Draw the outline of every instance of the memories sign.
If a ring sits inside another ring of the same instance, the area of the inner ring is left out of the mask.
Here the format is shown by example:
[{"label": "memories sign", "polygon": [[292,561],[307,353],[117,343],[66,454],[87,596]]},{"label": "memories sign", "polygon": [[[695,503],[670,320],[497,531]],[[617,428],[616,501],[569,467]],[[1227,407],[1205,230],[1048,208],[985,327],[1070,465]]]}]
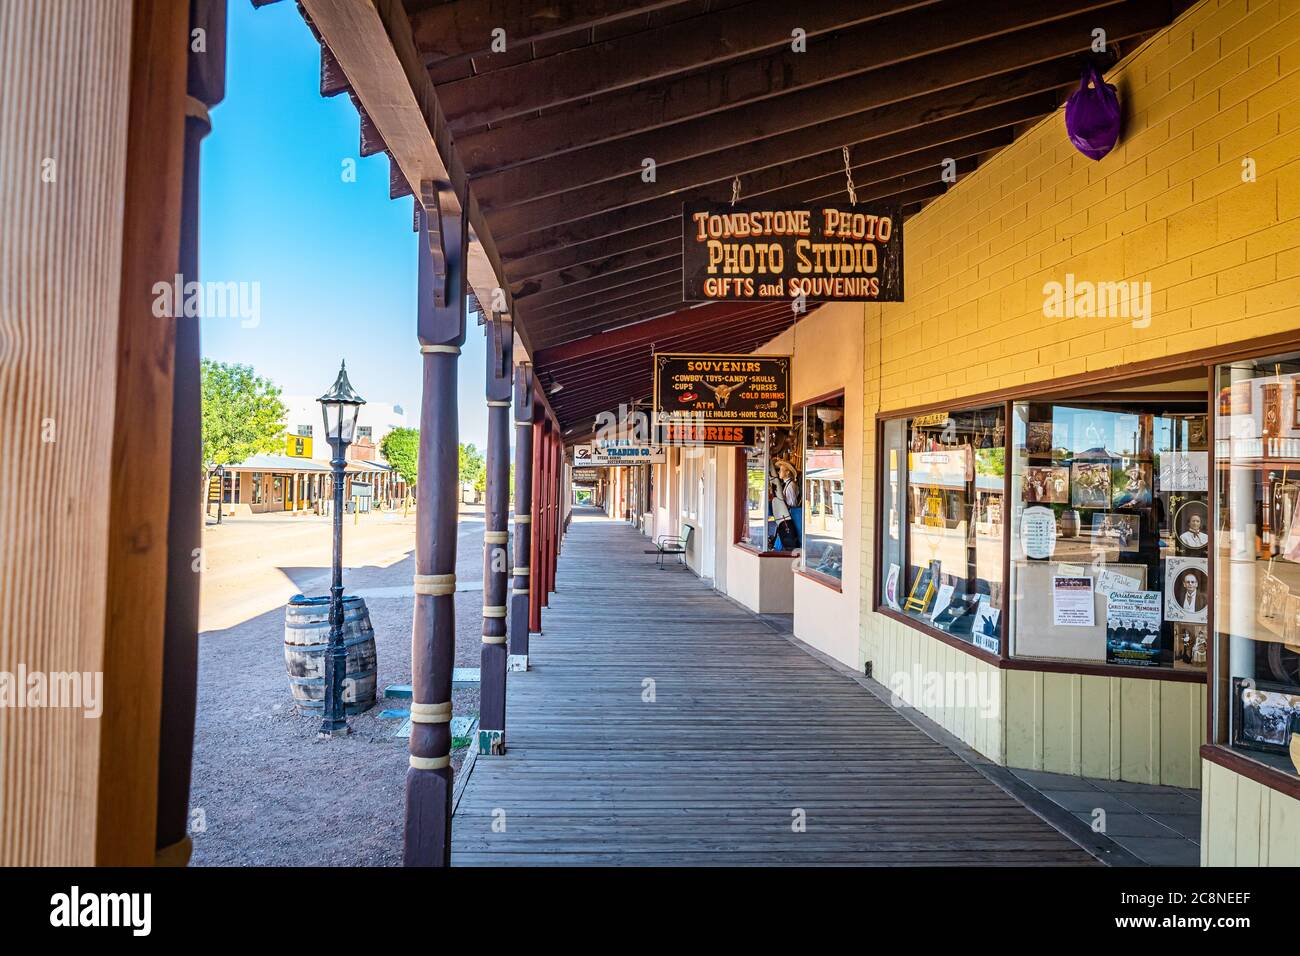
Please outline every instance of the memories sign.
[{"label": "memories sign", "polygon": [[706,446],[752,446],[757,443],[756,429],[752,426],[725,424],[709,424],[689,422],[673,422],[669,421],[657,426],[656,443],[662,446],[677,447]]},{"label": "memories sign", "polygon": [[689,203],[683,205],[683,298],[687,301],[765,301],[803,299],[810,301],[903,301],[903,224],[901,206],[894,204],[817,204],[770,207]]},{"label": "memories sign", "polygon": [[654,357],[654,422],[659,427],[671,424],[689,424],[693,426],[721,425],[788,426],[792,421],[790,397],[791,355],[656,353]]}]

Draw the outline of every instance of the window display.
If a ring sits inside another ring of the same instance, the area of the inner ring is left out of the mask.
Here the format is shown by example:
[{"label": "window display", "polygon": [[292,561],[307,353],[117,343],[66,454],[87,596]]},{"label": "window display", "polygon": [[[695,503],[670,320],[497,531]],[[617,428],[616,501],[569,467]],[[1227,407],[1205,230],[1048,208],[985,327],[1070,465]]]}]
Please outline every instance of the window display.
[{"label": "window display", "polygon": [[1001,617],[1005,604],[1003,581],[1002,523],[1005,470],[1005,415],[1003,405],[984,409],[936,413],[884,424],[884,449],[882,567],[886,569],[882,603],[917,620],[995,654],[1000,652]]},{"label": "window display", "polygon": [[804,451],[802,443],[802,420],[798,419],[792,428],[756,428],[757,445],[745,449],[745,471],[746,525],[740,531],[737,541],[760,551],[787,553],[797,557],[801,552],[803,533],[803,498],[802,465]]},{"label": "window display", "polygon": [[760,429],[758,434],[763,443],[744,450],[745,507],[746,521],[744,526],[739,529],[739,541],[761,551],[766,546],[766,440],[764,431]]},{"label": "window display", "polygon": [[1204,670],[1208,597],[1208,445],[1203,393],[1146,400],[1136,391],[1131,402],[1059,404],[1019,402],[1013,405],[1011,579],[1013,594],[1010,628],[1014,656],[1128,666]]},{"label": "window display", "polygon": [[804,570],[838,580],[842,579],[844,523],[844,398],[840,396],[804,408],[804,432],[805,436],[804,525],[803,562]]},{"label": "window display", "polygon": [[1226,744],[1257,761],[1294,776],[1300,720],[1300,498],[1300,424],[1292,413],[1300,399],[1300,353],[1235,362],[1216,371],[1218,401],[1214,426],[1217,532],[1209,542],[1207,516],[1199,511],[1188,512],[1180,525],[1179,544],[1191,561],[1176,597],[1180,620],[1205,620],[1202,605],[1206,603],[1205,557],[1207,545],[1213,549],[1213,587],[1215,743]]}]

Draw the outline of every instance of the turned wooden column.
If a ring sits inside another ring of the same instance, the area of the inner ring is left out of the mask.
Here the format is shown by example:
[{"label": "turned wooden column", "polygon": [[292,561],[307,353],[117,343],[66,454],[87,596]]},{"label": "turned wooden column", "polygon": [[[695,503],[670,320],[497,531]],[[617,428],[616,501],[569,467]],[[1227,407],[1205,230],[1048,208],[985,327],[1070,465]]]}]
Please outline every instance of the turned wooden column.
[{"label": "turned wooden column", "polygon": [[529,551],[530,563],[529,630],[538,634],[541,630],[541,610],[545,584],[542,559],[545,528],[544,511],[543,457],[545,442],[545,420],[535,416],[532,431],[532,498],[530,511],[532,532]]},{"label": "turned wooden column", "polygon": [[507,646],[507,616],[509,609],[510,570],[509,535],[509,459],[510,453],[513,329],[510,317],[495,312],[486,322],[486,396],[488,427],[486,475],[483,580],[483,607],[478,746],[480,756],[505,754]]},{"label": "turned wooden column", "polygon": [[510,595],[508,671],[524,671],[528,670],[530,595],[530,579],[532,556],[533,448],[534,421],[533,404],[533,370],[530,364],[522,363],[515,367],[514,382],[515,453],[514,550],[513,586]]},{"label": "turned wooden column", "polygon": [[468,222],[460,202],[425,183],[417,206],[419,223],[418,331],[423,367],[417,488],[417,532],[415,557],[410,754],[406,782],[404,861],[407,866],[445,866],[450,864],[452,774],[450,766],[452,673],[455,635],[454,608],[458,502],[458,445],[457,360],[465,337],[466,281]]},{"label": "turned wooden column", "polygon": [[[186,865],[190,854],[188,831],[193,742],[196,716],[200,577],[193,558],[201,544],[208,482],[204,481],[201,443],[200,344],[199,319],[176,310],[170,491],[158,775],[155,863],[162,865]],[[198,0],[190,5],[190,28],[205,30],[204,53],[190,49],[187,88],[179,266],[186,282],[198,280],[200,144],[211,128],[207,109],[224,99],[225,63],[225,0]],[[218,510],[222,509],[224,487],[218,496]]]}]

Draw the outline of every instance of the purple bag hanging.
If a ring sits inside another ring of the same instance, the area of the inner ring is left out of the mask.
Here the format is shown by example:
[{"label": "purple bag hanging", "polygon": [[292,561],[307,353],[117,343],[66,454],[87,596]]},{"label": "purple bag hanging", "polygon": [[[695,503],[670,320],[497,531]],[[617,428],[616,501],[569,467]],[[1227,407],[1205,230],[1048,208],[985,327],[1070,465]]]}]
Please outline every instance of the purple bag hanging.
[{"label": "purple bag hanging", "polygon": [[1069,97],[1065,111],[1065,122],[1069,139],[1078,150],[1093,160],[1099,160],[1112,150],[1119,137],[1121,120],[1120,106],[1115,86],[1105,83],[1103,77],[1093,64],[1085,66],[1079,89]]}]

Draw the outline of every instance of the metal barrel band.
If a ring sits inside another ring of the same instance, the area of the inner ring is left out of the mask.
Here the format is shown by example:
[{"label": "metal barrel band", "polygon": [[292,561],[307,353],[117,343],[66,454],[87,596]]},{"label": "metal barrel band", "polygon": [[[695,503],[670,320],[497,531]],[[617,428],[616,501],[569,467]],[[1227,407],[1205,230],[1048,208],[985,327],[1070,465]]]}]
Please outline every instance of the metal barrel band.
[{"label": "metal barrel band", "polygon": [[456,576],[453,572],[449,574],[415,575],[413,579],[414,594],[421,595],[443,596],[456,593]]},{"label": "metal barrel band", "polygon": [[447,702],[435,704],[425,704],[413,702],[410,706],[410,718],[413,723],[438,724],[450,722],[452,715],[452,702]]},{"label": "metal barrel band", "polygon": [[504,544],[509,542],[509,531],[485,531],[484,536],[485,543],[494,544]]},{"label": "metal barrel band", "polygon": [[411,768],[419,770],[434,770],[447,768],[450,764],[450,756],[446,755],[438,757],[422,757],[411,755],[409,758],[409,764]]},{"label": "metal barrel band", "polygon": [[454,354],[460,354],[461,350],[459,346],[453,345],[435,344],[433,345],[421,345],[420,350],[421,354],[435,354],[439,353]]}]

